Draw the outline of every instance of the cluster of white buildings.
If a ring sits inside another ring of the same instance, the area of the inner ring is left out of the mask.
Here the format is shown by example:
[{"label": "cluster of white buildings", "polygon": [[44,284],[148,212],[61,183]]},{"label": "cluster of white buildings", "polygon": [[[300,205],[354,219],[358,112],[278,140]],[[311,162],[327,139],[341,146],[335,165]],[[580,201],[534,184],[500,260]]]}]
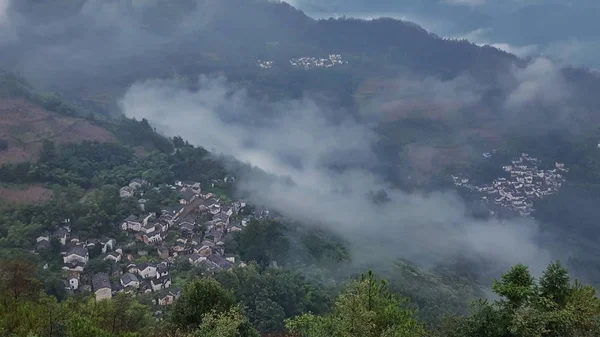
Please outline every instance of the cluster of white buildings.
[{"label": "cluster of white buildings", "polygon": [[348,62],[343,60],[342,55],[338,54],[331,54],[326,58],[305,57],[293,58],[290,60],[290,64],[295,67],[307,69],[320,68],[329,68],[334,66],[341,65]]},{"label": "cluster of white buildings", "polygon": [[273,67],[274,63],[274,61],[268,61],[258,60],[257,63],[259,67],[265,69],[269,69]]},{"label": "cluster of white buildings", "polygon": [[546,170],[538,168],[539,161],[537,158],[531,157],[526,153],[522,153],[520,157],[512,160],[511,164],[502,167],[509,177],[503,177],[495,179],[491,184],[479,186],[470,183],[469,178],[457,176],[452,176],[454,184],[468,189],[475,192],[481,193],[481,199],[504,207],[517,212],[523,216],[529,216],[534,209],[534,200],[556,193],[565,181],[564,173],[569,172],[563,163],[556,162],[553,169]]},{"label": "cluster of white buildings", "polygon": [[[317,68],[328,68],[349,63],[343,59],[341,54],[329,54],[327,58],[307,57],[303,57],[293,58],[289,60],[291,66],[307,70]],[[275,66],[275,62],[271,60],[257,60],[257,64],[259,68],[266,69],[270,69]]]}]

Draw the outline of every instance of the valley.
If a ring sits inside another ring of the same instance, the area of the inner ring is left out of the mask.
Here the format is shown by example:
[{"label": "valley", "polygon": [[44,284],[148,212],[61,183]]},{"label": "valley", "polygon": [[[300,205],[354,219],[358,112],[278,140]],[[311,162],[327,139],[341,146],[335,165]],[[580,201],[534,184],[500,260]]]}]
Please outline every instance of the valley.
[{"label": "valley", "polygon": [[600,76],[595,72],[543,57],[525,58],[463,39],[442,38],[413,23],[389,18],[366,20],[345,17],[314,19],[286,2],[259,0],[105,1],[81,0],[41,3],[31,0],[0,2],[0,322],[0,335],[21,336],[191,337],[196,336],[374,337],[391,336],[416,337],[594,336],[600,334],[600,301],[593,290],[600,285],[600,252],[597,248],[600,190]]}]

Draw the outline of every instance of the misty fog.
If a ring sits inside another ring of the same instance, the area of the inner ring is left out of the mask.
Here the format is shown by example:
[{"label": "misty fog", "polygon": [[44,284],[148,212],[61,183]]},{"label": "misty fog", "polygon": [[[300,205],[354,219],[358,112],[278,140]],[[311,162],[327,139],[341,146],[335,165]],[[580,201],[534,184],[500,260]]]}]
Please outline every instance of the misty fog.
[{"label": "misty fog", "polygon": [[[159,130],[170,136],[179,135],[193,143],[236,158],[272,174],[289,177],[294,184],[266,181],[260,176],[244,176],[239,183],[242,190],[250,193],[252,202],[266,205],[286,216],[309,225],[325,226],[347,239],[354,249],[363,252],[354,256],[366,263],[377,263],[402,257],[424,264],[446,263],[459,256],[468,256],[492,262],[488,267],[493,273],[513,263],[526,263],[538,272],[550,261],[551,253],[537,244],[538,224],[526,219],[480,221],[469,216],[466,207],[454,193],[446,190],[428,194],[402,192],[387,184],[384,179],[368,170],[375,158],[370,146],[377,137],[369,126],[349,118],[341,121],[332,121],[327,117],[333,114],[331,110],[307,99],[274,103],[256,102],[243,91],[223,78],[201,77],[198,91],[191,91],[174,81],[149,81],[138,83],[131,87],[121,102],[123,111],[128,117],[149,119]],[[391,199],[390,203],[376,204],[367,199],[367,193],[385,188]],[[347,168],[341,171],[330,168],[337,165]]]}]

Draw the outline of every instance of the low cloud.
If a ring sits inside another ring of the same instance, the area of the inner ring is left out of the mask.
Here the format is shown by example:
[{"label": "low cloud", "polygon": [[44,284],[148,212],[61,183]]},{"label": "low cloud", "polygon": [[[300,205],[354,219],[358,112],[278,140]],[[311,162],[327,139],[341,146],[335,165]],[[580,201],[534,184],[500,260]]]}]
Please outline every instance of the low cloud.
[{"label": "low cloud", "polygon": [[508,108],[520,108],[534,103],[555,104],[564,101],[569,95],[569,89],[562,75],[560,68],[548,59],[539,58],[529,64],[523,68],[514,68],[514,74],[518,84],[510,94],[507,101]]},{"label": "low cloud", "polygon": [[534,44],[526,45],[516,45],[505,42],[499,42],[490,37],[493,33],[491,29],[485,28],[479,28],[469,32],[453,36],[453,38],[460,39],[465,39],[479,46],[483,46],[488,45],[523,58],[540,56],[540,47]]},{"label": "low cloud", "polygon": [[[426,194],[403,192],[392,187],[369,169],[375,160],[370,144],[378,138],[370,126],[349,118],[340,118],[336,111],[316,104],[308,99],[271,103],[260,102],[250,98],[246,92],[223,79],[202,77],[199,81],[199,90],[192,91],[173,81],[152,81],[135,84],[127,93],[120,104],[127,117],[147,118],[161,131],[171,136],[180,135],[194,144],[230,155],[272,174],[288,177],[292,184],[265,180],[256,176],[241,177],[240,189],[250,193],[253,202],[264,204],[293,219],[315,226],[325,226],[345,237],[356,248],[355,258],[361,262],[376,263],[403,257],[424,264],[444,263],[460,256],[468,256],[490,262],[490,271],[518,262],[530,264],[534,270],[540,270],[550,259],[550,253],[536,244],[537,225],[529,220],[502,221],[498,220],[481,221],[470,217],[467,208],[453,192],[441,192]],[[381,204],[372,203],[366,197],[369,191],[386,190],[392,202]]]},{"label": "low cloud", "polygon": [[[164,59],[177,52],[195,54],[202,50],[201,43],[184,43],[195,34],[198,40],[205,26],[213,19],[214,13],[224,6],[220,2],[211,0],[191,0],[179,1],[174,5],[164,1],[112,0],[74,0],[59,7],[52,3],[40,3],[29,0],[0,0],[0,43],[6,47],[0,57],[1,64],[19,73],[35,85],[45,89],[89,87],[92,82],[122,81],[122,78],[146,76],[150,68],[161,70],[156,64],[165,64]],[[163,71],[169,71],[167,65]]]},{"label": "low cloud", "polygon": [[16,38],[16,33],[13,26],[12,18],[10,14],[11,0],[0,0],[0,46],[8,42],[13,42]]}]

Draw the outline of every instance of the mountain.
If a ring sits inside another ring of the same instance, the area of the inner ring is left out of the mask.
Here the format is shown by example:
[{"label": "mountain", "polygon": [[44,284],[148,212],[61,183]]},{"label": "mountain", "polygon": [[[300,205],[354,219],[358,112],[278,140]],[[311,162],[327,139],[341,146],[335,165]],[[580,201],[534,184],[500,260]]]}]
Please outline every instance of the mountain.
[{"label": "mountain", "polygon": [[524,57],[545,55],[569,64],[598,68],[600,65],[597,61],[600,49],[600,43],[595,33],[598,29],[597,19],[600,9],[600,5],[593,1],[501,1],[412,1],[392,2],[383,0],[372,2],[341,0],[328,5],[307,1],[296,1],[297,6],[318,17],[337,16],[341,15],[362,17],[385,16],[409,18],[441,36],[456,37],[464,36],[479,44],[490,44]]},{"label": "mountain", "polygon": [[[523,132],[543,132],[558,128],[572,132],[591,132],[598,118],[593,112],[598,101],[591,88],[597,87],[599,80],[594,74],[576,69],[564,68],[547,61],[525,60],[492,47],[481,47],[467,41],[442,38],[427,31],[414,23],[391,19],[364,20],[347,18],[316,20],[286,3],[256,0],[187,0],[176,5],[161,1],[141,5],[132,1],[101,1],[81,0],[40,6],[34,1],[12,2],[9,12],[17,19],[7,22],[16,33],[15,38],[3,42],[0,65],[14,70],[36,86],[48,91],[55,91],[89,109],[119,114],[118,101],[133,83],[152,78],[184,78],[192,89],[199,74],[222,75],[247,89],[251,95],[272,100],[298,99],[308,95],[365,118],[365,110],[372,110],[368,117],[391,118],[380,130],[385,137],[381,144],[381,153],[413,157],[412,153],[426,151],[442,165],[411,163],[411,170],[435,166],[435,175],[458,162],[465,163],[474,160],[473,149],[501,146],[503,141]],[[530,24],[539,11],[535,6],[505,6],[495,11],[490,7],[466,7],[431,1],[406,3],[411,9],[438,13],[465,13],[485,16],[486,25],[493,19],[486,17],[494,12],[497,17],[518,8],[517,23]],[[346,63],[334,68],[308,70],[292,66],[290,60],[301,57],[323,58],[331,54],[340,54]],[[264,70],[256,64],[260,61],[273,62],[274,66]],[[557,5],[537,5],[547,9],[547,13],[557,13]],[[379,5],[369,5],[375,11]]]},{"label": "mountain", "polygon": [[[526,332],[541,335],[553,329],[595,335],[600,306],[592,288],[572,283],[565,268],[552,260],[561,259],[577,277],[597,286],[600,282],[597,218],[600,187],[599,75],[589,69],[566,66],[544,57],[522,58],[496,48],[438,36],[414,23],[388,18],[365,20],[345,17],[318,20],[285,2],[258,0],[80,0],[68,1],[0,0],[0,66],[8,70],[0,75],[0,202],[0,219],[0,334],[28,335],[213,335],[222,332],[247,336],[294,331],[302,335],[379,336],[387,333],[425,335],[421,322],[441,330],[440,335],[480,336],[492,330],[504,335]],[[553,14],[564,7],[502,3],[429,0],[395,3],[398,9],[461,21],[460,29],[472,30],[517,13],[515,26],[524,30],[539,13]],[[294,2],[324,12],[343,7],[344,3]],[[384,11],[390,4],[355,2],[356,10]],[[469,301],[484,297],[501,297],[497,302],[477,301],[467,318]],[[548,44],[539,28],[534,41]],[[381,281],[365,270],[373,270],[391,282]]]},{"label": "mountain", "polygon": [[[344,53],[350,57],[367,58],[365,66],[385,71],[388,64],[425,68],[431,72],[446,71],[454,75],[472,66],[501,68],[511,57],[498,51],[440,39],[411,23],[387,20],[373,22],[347,21],[316,21],[285,3],[274,3],[263,1],[228,0],[220,2],[208,1],[188,1],[178,6],[161,5],[136,7],[126,2],[100,2],[79,0],[65,7],[49,6],[52,10],[36,7],[36,12],[27,7],[28,1],[20,2],[11,9],[19,20],[14,20],[13,29],[17,31],[18,38],[4,42],[1,60],[6,67],[17,70],[33,84],[47,88],[68,91],[94,86],[124,86],[138,78],[173,75],[173,71],[188,73],[254,65],[259,58],[286,61],[291,57]],[[135,36],[135,44],[123,44],[122,39]],[[435,57],[441,53],[448,53],[444,60]],[[98,21],[90,20],[90,15],[101,17]],[[112,91],[103,87],[101,94]],[[461,55],[452,56],[455,51],[460,51]],[[136,67],[128,66],[135,61]]]}]

